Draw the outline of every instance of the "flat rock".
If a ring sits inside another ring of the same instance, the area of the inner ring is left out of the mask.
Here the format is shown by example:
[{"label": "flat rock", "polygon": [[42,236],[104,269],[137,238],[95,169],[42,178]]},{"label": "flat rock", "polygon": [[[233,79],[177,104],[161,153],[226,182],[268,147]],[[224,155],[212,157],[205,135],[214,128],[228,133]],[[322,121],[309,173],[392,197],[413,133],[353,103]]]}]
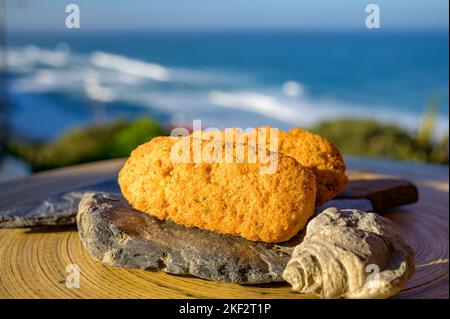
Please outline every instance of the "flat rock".
[{"label": "flat rock", "polygon": [[[317,208],[317,212],[329,207],[336,207],[340,209],[357,209],[363,211],[375,211],[381,213],[390,208],[413,203],[418,200],[418,192],[416,186],[407,180],[395,178],[367,172],[349,171],[348,175],[350,180],[348,185],[338,197]],[[81,198],[87,192],[105,192],[120,193],[116,178],[78,188],[72,191],[59,193],[27,205],[0,211],[0,228],[18,228],[23,227],[72,225],[76,223],[76,216]]]},{"label": "flat rock", "polygon": [[294,248],[302,240],[303,234],[299,234],[288,242],[277,244],[259,243],[246,240],[240,237],[220,234],[195,228],[186,227],[169,221],[163,221],[144,213],[132,209],[126,201],[118,194],[98,193],[86,193],[80,203],[77,218],[78,228],[81,240],[93,258],[107,265],[112,266],[158,270],[177,275],[191,275],[210,280],[222,282],[245,284],[258,284],[283,281],[282,274]]},{"label": "flat rock", "polygon": [[418,201],[418,189],[413,183],[405,179],[381,175],[363,171],[348,171],[349,182],[345,189],[340,193],[336,199],[348,198],[351,199],[365,199],[370,200],[374,211],[378,212],[382,212],[391,208],[414,203]]},{"label": "flat rock", "polygon": [[23,206],[20,206],[12,209],[0,211],[0,228],[16,228],[42,226],[51,226],[72,225],[76,224],[76,217],[80,200],[86,192],[100,191],[109,192],[120,192],[119,187],[116,180],[107,180],[102,182],[79,188],[72,191],[58,193],[53,195],[38,202]]}]

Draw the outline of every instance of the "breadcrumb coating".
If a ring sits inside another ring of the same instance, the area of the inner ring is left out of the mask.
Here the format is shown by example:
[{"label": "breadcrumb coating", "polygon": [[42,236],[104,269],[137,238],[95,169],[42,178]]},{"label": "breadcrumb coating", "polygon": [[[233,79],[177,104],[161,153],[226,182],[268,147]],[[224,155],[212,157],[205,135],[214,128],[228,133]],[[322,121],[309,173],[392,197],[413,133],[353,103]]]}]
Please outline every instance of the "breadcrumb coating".
[{"label": "breadcrumb coating", "polygon": [[327,139],[321,136],[299,128],[294,128],[286,133],[279,130],[279,151],[296,159],[302,165],[312,170],[315,174],[317,178],[317,189],[316,206],[319,206],[330,200],[340,193],[348,183],[348,179],[345,174],[346,167],[342,156],[337,148]]},{"label": "breadcrumb coating", "polygon": [[[169,137],[157,137],[135,149],[119,173],[119,185],[124,196],[135,209],[145,212],[160,219],[168,219],[185,226],[196,227],[224,234],[237,235],[249,240],[275,243],[289,240],[303,228],[314,211],[316,192],[316,177],[312,171],[300,165],[294,158],[278,153],[278,168],[274,174],[260,174],[260,163],[249,163],[246,155],[243,163],[225,163],[222,158],[220,163],[177,163],[172,161],[170,156],[171,148],[177,141]],[[202,147],[209,141],[201,141]]]}]

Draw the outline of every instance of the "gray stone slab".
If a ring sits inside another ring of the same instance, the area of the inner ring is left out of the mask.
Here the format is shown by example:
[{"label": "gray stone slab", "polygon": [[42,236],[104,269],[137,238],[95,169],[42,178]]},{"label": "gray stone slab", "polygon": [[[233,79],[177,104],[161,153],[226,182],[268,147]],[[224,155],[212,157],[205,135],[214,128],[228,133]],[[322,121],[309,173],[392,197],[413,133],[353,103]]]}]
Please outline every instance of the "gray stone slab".
[{"label": "gray stone slab", "polygon": [[222,282],[245,284],[258,284],[283,281],[282,274],[294,248],[302,239],[304,234],[300,233],[291,240],[280,244],[259,243],[246,240],[240,237],[220,234],[195,228],[187,227],[168,221],[163,221],[144,213],[132,209],[126,201],[119,195],[103,193],[89,193],[84,195],[80,203],[77,219],[78,228],[81,240],[93,258],[109,266],[124,267],[158,270],[173,274],[184,275],[191,275],[215,281]]},{"label": "gray stone slab", "polygon": [[83,195],[87,192],[99,191],[110,192],[119,192],[119,188],[116,179],[111,179],[67,192],[58,193],[38,202],[8,210],[4,210],[0,211],[0,228],[15,228],[41,226],[51,226],[72,225],[76,224],[76,216],[78,209],[79,203]]}]

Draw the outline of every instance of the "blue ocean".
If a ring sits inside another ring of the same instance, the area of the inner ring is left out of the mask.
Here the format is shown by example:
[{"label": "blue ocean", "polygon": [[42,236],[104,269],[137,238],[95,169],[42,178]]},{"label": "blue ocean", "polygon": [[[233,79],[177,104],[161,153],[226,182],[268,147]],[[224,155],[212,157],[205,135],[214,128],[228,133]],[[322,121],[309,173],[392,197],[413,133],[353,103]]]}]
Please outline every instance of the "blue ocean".
[{"label": "blue ocean", "polygon": [[440,104],[436,135],[448,132],[449,101],[448,96],[449,45],[447,32],[388,32],[368,30],[364,32],[214,32],[149,32],[89,33],[65,29],[64,33],[45,33],[9,34],[7,50],[9,77],[10,120],[14,133],[38,139],[51,139],[71,127],[118,118],[132,118],[144,115],[154,117],[169,125],[189,126],[193,119],[201,119],[203,127],[252,127],[260,125],[272,125],[285,129],[295,126],[307,127],[324,120],[348,117],[368,118],[395,123],[413,131],[420,127],[421,116],[433,96]]}]

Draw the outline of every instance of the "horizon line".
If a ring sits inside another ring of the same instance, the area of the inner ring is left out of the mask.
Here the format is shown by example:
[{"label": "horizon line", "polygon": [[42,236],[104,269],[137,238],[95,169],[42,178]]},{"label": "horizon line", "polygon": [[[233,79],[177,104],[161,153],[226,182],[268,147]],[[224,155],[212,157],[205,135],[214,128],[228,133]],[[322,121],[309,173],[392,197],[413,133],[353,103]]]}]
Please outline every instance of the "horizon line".
[{"label": "horizon line", "polygon": [[366,32],[375,33],[384,32],[382,33],[395,32],[432,32],[449,33],[449,27],[428,27],[424,28],[416,27],[402,27],[373,29],[348,27],[336,28],[308,28],[290,27],[268,28],[208,28],[204,27],[200,28],[179,28],[177,27],[171,28],[91,28],[67,29],[62,26],[58,29],[50,28],[35,29],[25,28],[8,28],[8,25],[4,29],[5,33],[21,33],[25,32],[34,33],[64,33],[68,32],[79,33],[112,32],[116,33],[125,32],[165,32],[188,33],[192,32],[201,33],[217,33],[228,32],[232,33],[239,32],[287,32],[310,33],[314,32],[323,33],[340,33],[345,32],[362,33]]}]

